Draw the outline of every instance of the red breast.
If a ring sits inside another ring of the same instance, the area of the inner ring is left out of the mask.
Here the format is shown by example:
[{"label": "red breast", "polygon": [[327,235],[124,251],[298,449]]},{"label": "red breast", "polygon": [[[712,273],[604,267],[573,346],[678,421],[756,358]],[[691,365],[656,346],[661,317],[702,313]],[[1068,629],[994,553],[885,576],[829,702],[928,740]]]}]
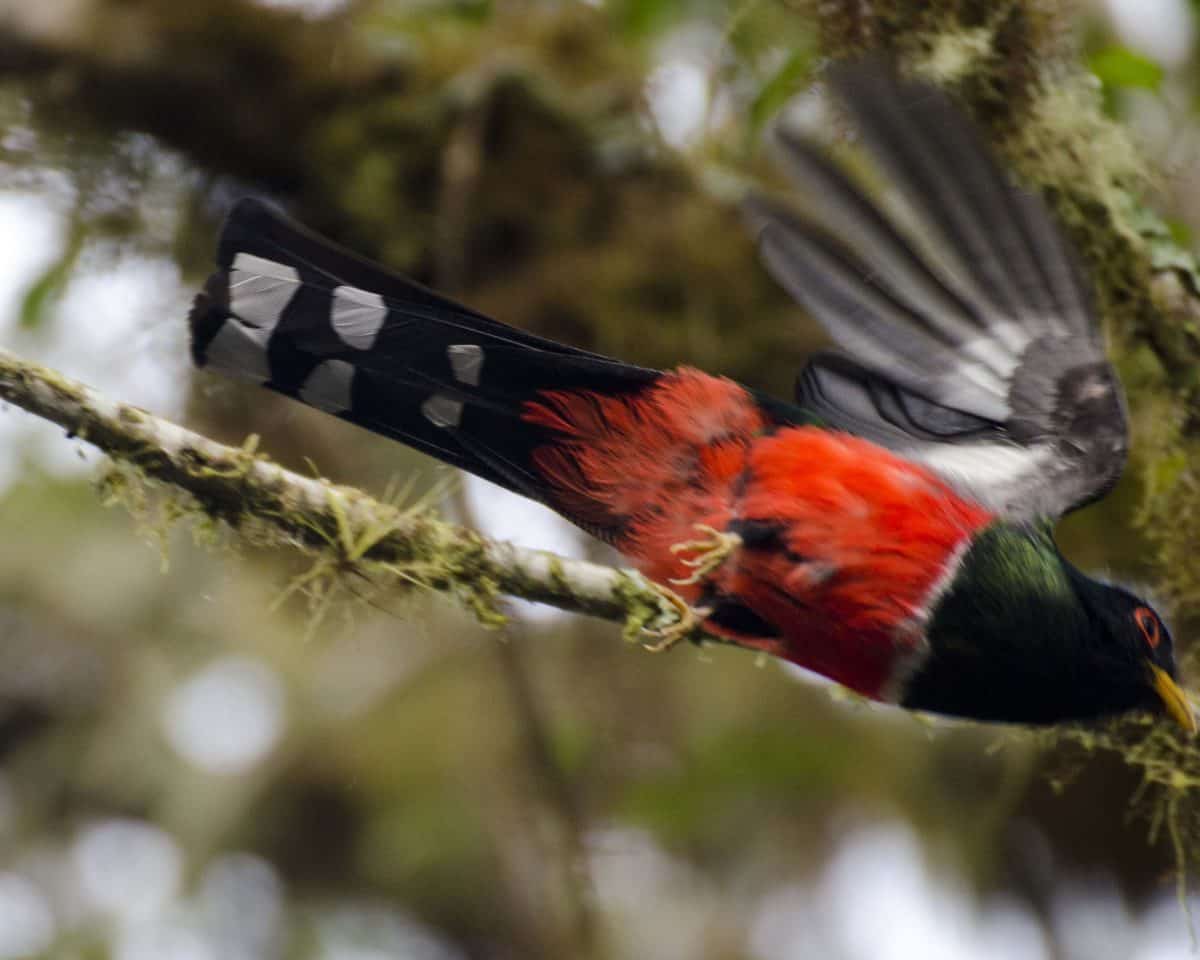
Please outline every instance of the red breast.
[{"label": "red breast", "polygon": [[707,592],[733,597],[778,631],[778,641],[742,636],[715,625],[713,630],[743,645],[765,649],[873,697],[885,696],[888,680],[922,647],[926,607],[971,536],[993,518],[984,508],[962,498],[926,470],[860,438],[815,427],[773,427],[746,389],[731,381],[683,368],[662,377],[651,389],[622,396],[576,391],[545,392],[525,409],[525,420],[554,430],[558,441],[535,450],[534,462],[554,494],[553,506],[584,522],[611,525],[614,518],[622,519],[615,545],[653,579],[665,583],[691,572],[670,547],[695,538],[698,523],[725,530],[732,524],[761,520],[782,530],[778,543],[736,550],[705,582],[678,588],[694,604]]},{"label": "red breast", "polygon": [[784,527],[783,549],[741,550],[716,572],[719,589],[735,596],[778,629],[783,640],[771,651],[873,697],[885,697],[889,680],[921,649],[929,607],[939,587],[944,587],[972,536],[993,519],[988,511],[958,495],[928,471],[862,439],[814,427],[786,428],[755,442],[748,453],[745,489],[734,507],[739,519],[768,519]]}]

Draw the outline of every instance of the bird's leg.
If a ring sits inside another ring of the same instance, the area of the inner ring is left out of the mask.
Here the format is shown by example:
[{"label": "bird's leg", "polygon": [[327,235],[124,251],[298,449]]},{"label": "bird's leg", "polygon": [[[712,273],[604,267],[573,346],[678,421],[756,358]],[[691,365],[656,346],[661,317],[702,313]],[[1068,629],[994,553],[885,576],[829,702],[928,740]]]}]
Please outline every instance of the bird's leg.
[{"label": "bird's leg", "polygon": [[671,553],[678,556],[681,563],[693,570],[686,578],[671,578],[670,583],[681,586],[696,584],[719,567],[732,552],[742,545],[742,539],[738,534],[721,531],[707,524],[695,524],[694,529],[705,536],[701,539],[697,539],[673,544],[670,548]]},{"label": "bird's leg", "polygon": [[[697,584],[719,567],[733,551],[740,547],[743,541],[739,535],[721,531],[707,524],[695,524],[694,528],[703,537],[671,545],[670,551],[685,565],[693,570],[686,578],[672,578],[667,582],[676,586],[688,586]],[[651,583],[652,587],[675,614],[675,622],[660,629],[643,628],[642,633],[651,639],[642,645],[651,652],[665,652],[684,640],[697,636],[702,621],[712,614],[712,610],[706,607],[693,607],[681,596],[669,587],[659,583]]]},{"label": "bird's leg", "polygon": [[651,639],[642,644],[645,649],[654,653],[665,652],[693,634],[699,627],[702,621],[713,612],[707,607],[693,608],[676,592],[658,583],[650,582],[651,587],[676,614],[676,621],[663,628],[643,628],[642,633]]}]

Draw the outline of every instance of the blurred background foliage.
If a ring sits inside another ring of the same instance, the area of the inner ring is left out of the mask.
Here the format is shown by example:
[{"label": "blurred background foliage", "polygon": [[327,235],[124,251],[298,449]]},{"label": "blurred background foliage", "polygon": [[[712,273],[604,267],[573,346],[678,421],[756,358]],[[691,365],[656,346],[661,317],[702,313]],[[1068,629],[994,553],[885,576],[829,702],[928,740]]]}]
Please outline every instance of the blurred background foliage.
[{"label": "blurred background foliage", "polygon": [[[314,628],[302,597],[277,602],[299,567],[295,557],[228,544],[198,547],[186,533],[103,506],[87,450],[15,411],[0,420],[0,957],[234,958],[637,958],[705,960],[886,957],[1161,958],[1190,953],[1171,845],[1139,815],[1139,773],[1116,756],[978,726],[932,722],[854,701],[798,672],[725,648],[653,656],[621,645],[614,627],[519,606],[507,631],[487,632],[442,598],[342,605]],[[1131,128],[1144,189],[1162,215],[1152,228],[1186,248],[1198,222],[1196,10],[1181,0],[1064,5],[1038,2],[825,4],[783,0],[190,0],[0,0],[0,323],[5,345],[231,443],[257,432],[274,459],[379,493],[397,477],[444,484],[445,472],[415,454],[266,393],[189,374],[182,316],[208,265],[221,214],[243,193],[268,195],[323,232],[524,328],[650,365],[695,364],[783,394],[820,335],[766,278],[725,191],[731,177],[772,177],[762,135],[781,110],[819,124],[820,108],[805,92],[822,56],[881,44],[910,48],[944,27],[995,43],[1010,79],[1040,58],[1087,64],[1109,115]],[[1180,424],[1155,358],[1120,324],[1115,331],[1139,429],[1139,467],[1109,500],[1065,525],[1063,547],[1078,562],[1126,578],[1191,582],[1184,541],[1171,542],[1173,570],[1146,563],[1158,530],[1196,511]],[[445,508],[499,536],[610,561],[610,554],[523,503],[471,482]]]}]

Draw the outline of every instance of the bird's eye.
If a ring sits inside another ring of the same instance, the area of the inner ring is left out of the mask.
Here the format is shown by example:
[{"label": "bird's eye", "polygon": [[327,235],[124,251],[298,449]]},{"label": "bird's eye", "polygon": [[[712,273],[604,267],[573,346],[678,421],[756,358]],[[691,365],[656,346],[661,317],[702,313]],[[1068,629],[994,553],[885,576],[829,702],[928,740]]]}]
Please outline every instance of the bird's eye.
[{"label": "bird's eye", "polygon": [[1142,633],[1144,638],[1151,649],[1157,648],[1161,640],[1160,623],[1156,614],[1147,607],[1138,607],[1134,612],[1134,619]]}]

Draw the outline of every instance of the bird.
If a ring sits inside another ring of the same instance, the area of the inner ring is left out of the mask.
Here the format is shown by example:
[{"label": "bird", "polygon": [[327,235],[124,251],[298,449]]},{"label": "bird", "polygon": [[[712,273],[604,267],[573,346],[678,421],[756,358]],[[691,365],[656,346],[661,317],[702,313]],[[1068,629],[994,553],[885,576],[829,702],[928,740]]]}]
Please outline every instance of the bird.
[{"label": "bird", "polygon": [[866,697],[916,711],[987,722],[1039,725],[1091,721],[1136,710],[1164,716],[1194,734],[1197,721],[1178,677],[1172,634],[1153,606],[1130,589],[1085,575],[1061,553],[1052,533],[1057,519],[1108,494],[1124,468],[1129,440],[1124,395],[1104,348],[1093,296],[1075,253],[1041,197],[1007,175],[964,110],[942,88],[870,58],[829,65],[822,77],[889,189],[881,200],[806,136],[780,127],[775,135],[794,193],[749,189],[740,202],[767,271],[826,331],[835,346],[808,359],[789,401],[684,364],[668,370],[645,368],[544,338],[495,320],[336,245],[255,197],[236,203],[220,235],[216,267],[188,315],[194,364],[267,387],[546,505],[617,550],[652,580],[691,606],[709,635],[800,665]]}]

